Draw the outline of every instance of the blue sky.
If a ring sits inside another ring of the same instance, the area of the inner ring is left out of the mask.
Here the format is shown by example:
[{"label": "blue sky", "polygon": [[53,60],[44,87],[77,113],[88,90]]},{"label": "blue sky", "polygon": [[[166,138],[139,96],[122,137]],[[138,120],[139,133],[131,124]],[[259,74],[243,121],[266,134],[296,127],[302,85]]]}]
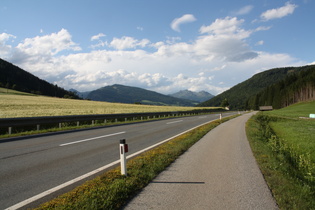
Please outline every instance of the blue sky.
[{"label": "blue sky", "polygon": [[259,1],[251,0],[236,1],[186,0],[154,0],[53,0],[0,0],[0,57],[43,79],[67,89],[73,88],[82,91],[90,91],[107,85],[120,84],[140,87],[167,94],[186,89],[197,91],[204,90],[216,95],[262,71],[277,67],[309,65],[315,62],[315,29],[314,25],[315,15],[315,0],[299,0],[285,1],[263,0]]}]

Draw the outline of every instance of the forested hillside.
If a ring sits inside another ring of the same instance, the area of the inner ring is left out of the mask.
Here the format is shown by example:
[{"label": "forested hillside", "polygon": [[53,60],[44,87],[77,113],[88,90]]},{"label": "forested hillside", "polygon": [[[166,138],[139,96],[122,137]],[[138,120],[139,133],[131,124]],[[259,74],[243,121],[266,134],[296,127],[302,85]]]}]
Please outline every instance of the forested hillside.
[{"label": "forested hillside", "polygon": [[281,81],[266,88],[262,91],[256,95],[249,98],[247,102],[247,107],[250,109],[258,109],[259,106],[268,105],[274,106],[272,107],[276,109],[285,107],[298,102],[311,100],[315,100],[315,65],[309,66],[301,67],[299,72],[294,73],[287,76]]},{"label": "forested hillside", "polygon": [[92,91],[88,94],[86,98],[91,100],[98,101],[114,102],[123,103],[136,103],[154,105],[164,105],[187,106],[195,106],[195,102],[189,100],[181,99],[169,96],[164,95],[156,92],[147,90],[140,88],[121,85],[115,84],[115,85],[103,87],[99,89]]},{"label": "forested hillside", "polygon": [[208,100],[214,97],[215,96],[205,91],[195,92],[187,90],[182,90],[176,93],[168,95],[174,97],[184,99],[186,99],[198,102],[203,102]]},{"label": "forested hillside", "polygon": [[71,98],[78,98],[78,96],[71,92],[59,87],[39,78],[24,70],[4,60],[0,59],[0,87],[12,89],[24,92],[42,95],[58,97]]},{"label": "forested hillside", "polygon": [[305,66],[303,67],[293,67],[277,68],[269,70],[259,73],[255,75],[249,79],[239,84],[224,92],[209,100],[198,105],[199,106],[220,106],[223,100],[225,99],[229,102],[230,108],[234,110],[237,109],[248,109],[248,100],[262,91],[269,86],[279,82],[285,78],[286,76],[291,75],[309,68],[309,66]]}]

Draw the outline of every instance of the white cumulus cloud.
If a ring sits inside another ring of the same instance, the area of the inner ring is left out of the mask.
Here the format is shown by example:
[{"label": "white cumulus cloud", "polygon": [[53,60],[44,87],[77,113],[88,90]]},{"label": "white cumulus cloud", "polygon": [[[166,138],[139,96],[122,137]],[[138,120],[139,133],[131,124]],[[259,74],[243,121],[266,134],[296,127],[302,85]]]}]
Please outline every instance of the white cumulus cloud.
[{"label": "white cumulus cloud", "polygon": [[121,38],[114,38],[109,45],[114,48],[118,50],[132,49],[133,48],[140,47],[144,48],[145,47],[149,44],[150,44],[150,41],[147,39],[138,40],[132,37],[125,36]]},{"label": "white cumulus cloud", "polygon": [[37,36],[33,38],[29,38],[25,39],[23,43],[21,43],[16,47],[20,50],[26,53],[31,55],[40,54],[49,54],[54,55],[64,50],[71,50],[78,51],[82,49],[77,44],[72,41],[72,37],[69,32],[65,29],[61,29],[58,33],[53,33],[49,35],[41,36]]},{"label": "white cumulus cloud", "polygon": [[201,55],[207,57],[207,60],[211,61],[216,59],[234,62],[240,62],[249,59],[255,58],[257,55],[257,53],[252,51],[248,45],[244,40],[250,36],[256,30],[245,30],[241,27],[245,20],[241,19],[240,20],[235,17],[226,17],[223,19],[216,19],[214,22],[207,26],[203,26],[199,29],[201,34],[207,34],[209,35],[202,36],[197,39],[195,47],[198,55]]},{"label": "white cumulus cloud", "polygon": [[[67,89],[73,88],[82,91],[94,90],[98,88],[116,83],[126,85],[139,87],[167,94],[186,89],[197,91],[205,90],[213,94],[218,94],[232,86],[247,79],[255,73],[275,67],[300,65],[304,64],[287,54],[279,54],[255,51],[251,49],[248,40],[252,34],[269,29],[271,27],[261,26],[245,30],[243,26],[245,20],[234,17],[227,17],[218,19],[200,28],[200,35],[187,42],[178,37],[166,37],[166,40],[153,42],[147,39],[138,39],[127,35],[120,38],[114,38],[105,42],[101,40],[105,35],[101,33],[88,38],[97,45],[104,43],[105,49],[87,51],[83,52],[77,43],[73,42],[71,35],[65,28],[56,33],[24,39],[19,43],[11,42],[16,40],[14,35],[6,34],[0,34],[0,55],[7,60],[34,74],[39,77]],[[263,44],[263,40],[256,44]]]},{"label": "white cumulus cloud", "polygon": [[104,47],[108,45],[108,42],[106,41],[102,41],[101,38],[106,36],[105,34],[101,33],[98,34],[91,37],[91,41],[96,41],[99,43],[91,45],[91,48],[95,49],[96,48],[100,47]]},{"label": "white cumulus cloud", "polygon": [[77,44],[72,41],[72,37],[70,33],[65,29],[61,29],[59,32],[48,35],[41,36],[37,36],[33,38],[27,38],[17,45],[14,50],[11,60],[12,60],[16,63],[22,63],[26,61],[36,63],[40,61],[51,62],[54,56],[61,52],[66,50],[75,51],[80,51],[81,49],[78,44]]},{"label": "white cumulus cloud", "polygon": [[102,37],[105,37],[106,35],[102,33],[100,33],[91,37],[91,41],[98,40]]},{"label": "white cumulus cloud", "polygon": [[171,24],[171,28],[175,31],[179,32],[181,31],[180,29],[180,25],[187,23],[193,22],[197,20],[194,16],[195,15],[190,14],[186,14],[182,16],[182,17],[174,19]]},{"label": "white cumulus cloud", "polygon": [[1,33],[0,36],[0,57],[5,58],[6,58],[11,55],[12,46],[6,43],[11,39],[16,39],[16,36],[9,34],[5,33]]},{"label": "white cumulus cloud", "polygon": [[229,17],[229,16],[222,19],[216,19],[215,22],[214,22],[208,26],[202,26],[200,29],[200,33],[202,34],[209,33],[207,34],[222,35],[236,35],[241,38],[245,38],[249,36],[250,35],[250,31],[247,31],[241,28],[241,26],[244,22],[244,19],[239,19],[235,17]]},{"label": "white cumulus cloud", "polygon": [[286,2],[285,6],[278,8],[268,10],[261,14],[261,18],[262,20],[267,21],[273,19],[281,18],[291,14],[293,14],[294,10],[298,7],[296,4],[293,4],[289,2]]}]

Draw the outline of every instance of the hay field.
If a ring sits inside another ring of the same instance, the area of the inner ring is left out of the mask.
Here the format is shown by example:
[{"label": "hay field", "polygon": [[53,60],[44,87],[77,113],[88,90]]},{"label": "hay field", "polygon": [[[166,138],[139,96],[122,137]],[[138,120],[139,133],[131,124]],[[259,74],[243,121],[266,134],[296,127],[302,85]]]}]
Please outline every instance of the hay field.
[{"label": "hay field", "polygon": [[183,111],[200,109],[204,108],[192,107],[161,106],[140,105],[132,104],[113,103],[105,102],[101,102],[82,100],[66,99],[50,97],[31,95],[24,95],[14,94],[0,93],[0,118],[32,117],[45,116],[79,115],[100,114],[132,113],[153,112]]}]

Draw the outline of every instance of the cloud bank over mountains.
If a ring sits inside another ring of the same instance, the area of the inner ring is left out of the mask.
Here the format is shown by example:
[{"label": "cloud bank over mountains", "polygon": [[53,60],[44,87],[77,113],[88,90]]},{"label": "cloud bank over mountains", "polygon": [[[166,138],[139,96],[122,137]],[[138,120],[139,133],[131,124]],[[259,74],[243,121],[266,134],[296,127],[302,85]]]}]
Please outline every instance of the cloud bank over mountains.
[{"label": "cloud bank over mountains", "polygon": [[[0,57],[5,59],[38,76],[65,88],[72,88],[82,91],[94,90],[100,87],[117,83],[144,88],[164,93],[172,93],[185,89],[196,91],[205,90],[213,94],[217,94],[263,70],[275,67],[291,65],[304,65],[305,63],[283,53],[276,53],[253,50],[254,47],[264,45],[264,40],[251,44],[249,40],[255,34],[270,30],[271,26],[265,23],[276,18],[281,18],[293,13],[298,6],[287,2],[284,7],[268,10],[261,14],[261,20],[258,26],[254,26],[249,29],[244,27],[245,19],[229,16],[222,18],[218,18],[206,25],[200,25],[198,35],[192,40],[183,42],[180,37],[171,37],[155,42],[145,38],[138,39],[130,36],[115,37],[110,40],[103,31],[88,38],[91,44],[86,50],[74,41],[71,32],[64,28],[54,33],[18,40],[14,34],[0,33]],[[197,18],[192,14],[185,14],[182,16],[174,19],[170,24],[171,29],[180,34],[183,24],[197,24]],[[233,13],[237,15],[244,15],[250,13],[254,6],[249,5]]]}]

